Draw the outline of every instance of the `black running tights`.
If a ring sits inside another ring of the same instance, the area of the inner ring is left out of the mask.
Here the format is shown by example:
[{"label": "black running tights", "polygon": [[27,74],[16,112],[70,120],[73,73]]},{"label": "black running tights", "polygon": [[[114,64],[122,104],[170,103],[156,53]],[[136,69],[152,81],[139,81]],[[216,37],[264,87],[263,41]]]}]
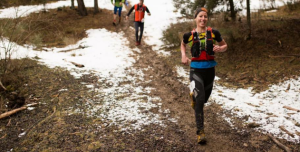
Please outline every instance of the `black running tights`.
[{"label": "black running tights", "polygon": [[215,77],[215,71],[214,66],[213,68],[203,69],[195,69],[191,68],[190,73],[190,82],[195,81],[195,89],[193,90],[194,94],[193,99],[194,97],[194,101],[196,101],[195,108],[195,116],[197,128],[197,133],[198,135],[200,131],[204,129],[204,115],[203,108],[204,110],[204,105],[208,100],[208,99],[210,96],[212,91],[214,79]]},{"label": "black running tights", "polygon": [[[142,37],[144,28],[144,23],[140,22],[135,22],[135,28],[136,42],[141,42]],[[138,33],[140,27],[140,37],[138,37]]]}]

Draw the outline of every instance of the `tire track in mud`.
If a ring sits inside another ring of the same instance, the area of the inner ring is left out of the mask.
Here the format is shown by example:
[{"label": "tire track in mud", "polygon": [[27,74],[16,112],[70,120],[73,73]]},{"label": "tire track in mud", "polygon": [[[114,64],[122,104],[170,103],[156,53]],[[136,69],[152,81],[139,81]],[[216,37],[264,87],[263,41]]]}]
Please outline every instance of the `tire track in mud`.
[{"label": "tire track in mud", "polygon": [[[163,139],[159,139],[160,143],[166,147],[164,148],[154,144],[157,147],[144,150],[163,150],[170,151],[169,147],[175,146],[176,148],[171,151],[229,151],[233,152],[262,150],[263,151],[282,151],[274,145],[264,134],[257,132],[250,128],[245,127],[242,123],[242,120],[239,120],[240,124],[236,125],[237,129],[233,129],[228,122],[223,119],[222,115],[232,116],[228,111],[224,111],[217,104],[213,103],[205,107],[205,131],[207,135],[208,142],[207,145],[202,146],[196,144],[196,127],[193,109],[190,106],[190,100],[188,95],[189,89],[177,79],[177,73],[174,67],[166,62],[173,59],[160,56],[156,52],[152,50],[152,47],[147,45],[143,41],[142,46],[137,47],[142,51],[140,52],[135,52],[138,57],[135,57],[136,61],[133,67],[143,70],[144,74],[145,82],[151,82],[149,83],[141,83],[146,87],[156,88],[151,92],[151,96],[159,96],[162,100],[156,102],[162,102],[162,109],[170,109],[170,114],[172,118],[176,118],[178,122],[174,123],[168,123],[166,128],[159,128],[158,130],[147,130],[143,136],[148,139],[149,134],[159,132],[163,134]],[[126,37],[130,43],[129,47],[133,49],[136,48],[135,43],[135,33],[132,20],[122,23],[116,27],[116,32],[124,32]],[[174,59],[176,60],[180,63],[180,59]],[[139,132],[137,135],[140,136]]]}]

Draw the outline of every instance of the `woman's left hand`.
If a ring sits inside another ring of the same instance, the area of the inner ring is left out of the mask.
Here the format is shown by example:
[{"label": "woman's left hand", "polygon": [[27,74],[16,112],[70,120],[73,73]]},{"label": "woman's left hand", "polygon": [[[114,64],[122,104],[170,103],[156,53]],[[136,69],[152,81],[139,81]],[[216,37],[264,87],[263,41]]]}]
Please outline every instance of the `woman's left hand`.
[{"label": "woman's left hand", "polygon": [[214,45],[213,50],[215,52],[223,52],[222,49],[222,47],[218,45]]},{"label": "woman's left hand", "polygon": [[213,50],[215,52],[225,52],[227,49],[227,44],[224,39],[220,42],[218,42],[218,45],[215,45],[214,43],[213,47],[214,45]]}]

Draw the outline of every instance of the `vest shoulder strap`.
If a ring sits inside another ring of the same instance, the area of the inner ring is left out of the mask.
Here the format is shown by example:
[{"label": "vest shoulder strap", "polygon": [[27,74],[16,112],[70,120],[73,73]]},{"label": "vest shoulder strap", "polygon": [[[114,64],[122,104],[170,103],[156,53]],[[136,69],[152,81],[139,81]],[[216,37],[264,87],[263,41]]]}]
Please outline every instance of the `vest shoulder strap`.
[{"label": "vest shoulder strap", "polygon": [[[193,44],[196,42],[200,41],[199,40],[197,35],[194,35],[196,32],[196,30],[194,29],[191,31]],[[196,40],[195,41],[195,37],[193,36],[196,36]]]},{"label": "vest shoulder strap", "polygon": [[208,35],[206,36],[208,39],[212,39],[213,38],[213,34],[212,29],[210,26],[207,27],[207,31],[210,31],[206,33],[210,33],[209,37]]}]

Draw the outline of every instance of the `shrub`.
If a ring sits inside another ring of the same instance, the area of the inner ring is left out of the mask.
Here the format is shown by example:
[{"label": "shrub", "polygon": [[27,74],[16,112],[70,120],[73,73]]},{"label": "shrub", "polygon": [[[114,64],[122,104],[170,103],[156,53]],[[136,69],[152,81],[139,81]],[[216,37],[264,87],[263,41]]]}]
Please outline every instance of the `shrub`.
[{"label": "shrub", "polygon": [[294,11],[297,10],[300,6],[300,1],[298,0],[299,1],[295,0],[290,1],[286,2],[286,10],[292,12],[290,11]]},{"label": "shrub", "polygon": [[191,31],[194,27],[194,23],[192,22],[181,22],[183,23],[171,24],[169,28],[168,28],[164,31],[163,32],[163,36],[162,41],[166,44],[172,47],[180,46],[182,39],[184,33]]}]

